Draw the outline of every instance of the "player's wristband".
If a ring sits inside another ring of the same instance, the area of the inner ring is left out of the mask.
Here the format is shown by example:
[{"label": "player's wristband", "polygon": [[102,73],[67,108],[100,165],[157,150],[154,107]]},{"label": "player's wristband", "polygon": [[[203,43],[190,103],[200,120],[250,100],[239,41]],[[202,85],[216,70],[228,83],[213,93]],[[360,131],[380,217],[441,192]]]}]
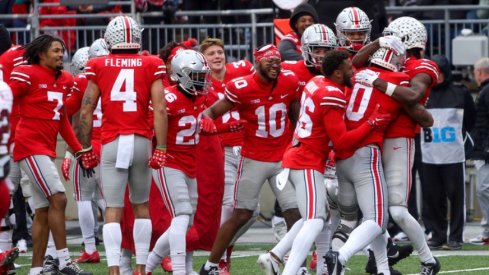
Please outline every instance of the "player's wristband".
[{"label": "player's wristband", "polygon": [[167,150],[167,146],[165,145],[157,145],[156,148],[158,150],[162,150],[166,151]]},{"label": "player's wristband", "polygon": [[392,96],[397,86],[398,85],[393,84],[389,82],[388,81],[386,90],[385,94],[389,96]]}]

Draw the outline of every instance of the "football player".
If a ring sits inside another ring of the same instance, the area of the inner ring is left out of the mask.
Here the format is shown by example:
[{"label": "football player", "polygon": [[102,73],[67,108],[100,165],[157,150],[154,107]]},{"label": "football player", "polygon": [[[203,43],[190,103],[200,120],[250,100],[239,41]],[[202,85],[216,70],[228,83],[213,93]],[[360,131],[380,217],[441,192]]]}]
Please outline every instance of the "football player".
[{"label": "football player", "polygon": [[[91,133],[93,126],[93,113],[100,97],[103,116],[101,133],[102,153],[101,172],[102,190],[107,203],[103,233],[109,274],[119,274],[119,262],[121,250],[121,233],[120,222],[124,199],[124,189],[129,185],[130,199],[135,213],[134,232],[134,239],[136,254],[136,274],[144,274],[151,239],[152,225],[149,218],[148,201],[151,182],[151,168],[159,170],[165,163],[167,119],[161,79],[166,67],[158,57],[138,55],[141,45],[141,28],[135,20],[126,16],[118,16],[109,22],[104,37],[110,51],[109,55],[89,60],[86,66],[86,75],[89,81],[82,101],[79,138],[85,148],[91,148]],[[150,100],[153,107],[154,119],[153,128],[149,123],[148,115]],[[153,133],[156,137],[157,145],[151,157],[151,151]]]},{"label": "football player", "polygon": [[237,107],[241,118],[247,121],[244,127],[244,136],[236,185],[234,193],[235,203],[232,215],[220,228],[208,260],[201,268],[200,274],[217,273],[219,260],[239,229],[251,219],[258,204],[259,194],[262,186],[267,178],[283,210],[284,217],[290,226],[298,220],[300,216],[295,198],[294,189],[288,184],[281,192],[274,183],[281,169],[281,159],[290,137],[287,133],[290,122],[294,126],[298,116],[299,104],[297,100],[298,86],[298,79],[293,72],[280,69],[281,57],[277,48],[269,44],[255,50],[256,72],[250,75],[234,79],[226,84],[225,97],[204,111],[201,126],[203,132],[216,132],[216,126],[212,120]]},{"label": "football player", "polygon": [[192,273],[192,252],[187,253],[186,242],[187,230],[192,223],[197,203],[197,186],[196,175],[197,171],[196,154],[196,147],[199,142],[198,123],[201,113],[205,107],[205,95],[208,91],[210,70],[204,56],[200,53],[193,50],[182,50],[176,54],[171,63],[173,78],[178,80],[176,85],[165,88],[165,97],[167,104],[168,122],[169,126],[167,142],[168,146],[167,156],[168,158],[164,167],[153,172],[153,177],[160,191],[166,206],[172,217],[171,225],[167,231],[161,235],[148,259],[146,267],[146,273],[151,273],[167,254],[171,256],[173,273],[181,275]]},{"label": "football player", "polygon": [[[393,219],[406,234],[412,242],[420,257],[422,274],[437,274],[440,269],[440,263],[432,254],[427,244],[422,228],[407,210],[407,202],[412,182],[411,173],[414,157],[414,139],[417,122],[423,127],[431,127],[433,119],[423,106],[429,95],[430,90],[437,82],[439,71],[437,65],[432,61],[423,58],[423,54],[427,40],[427,34],[426,29],[422,23],[411,17],[401,17],[391,22],[385,30],[384,34],[395,36],[405,45],[407,58],[404,70],[411,78],[409,87],[399,86],[367,71],[357,75],[358,80],[370,86],[374,86],[386,94],[403,103],[406,111],[401,113],[387,130],[384,143],[384,149],[382,156],[388,191],[389,205],[389,211]],[[397,42],[392,38],[372,42],[361,50],[353,60],[354,64],[360,66],[366,63],[369,55],[381,46],[396,49]]]},{"label": "football player", "polygon": [[68,93],[73,84],[73,77],[67,72],[62,70],[63,66],[64,42],[58,38],[48,35],[41,35],[25,46],[24,58],[29,65],[18,66],[12,71],[9,84],[12,89],[15,99],[20,105],[20,118],[16,130],[14,153],[14,161],[20,161],[20,166],[27,174],[31,183],[35,208],[35,216],[33,226],[33,238],[34,244],[31,270],[29,274],[41,274],[44,255],[50,229],[53,236],[56,247],[59,264],[59,272],[66,274],[91,274],[80,269],[70,258],[66,242],[65,214],[66,202],[65,189],[60,179],[53,160],[56,156],[56,141],[59,133],[75,153],[81,154],[80,159],[84,168],[90,168],[96,165],[96,157],[92,151],[88,149],[83,150],[70,125],[65,111],[64,104]]}]

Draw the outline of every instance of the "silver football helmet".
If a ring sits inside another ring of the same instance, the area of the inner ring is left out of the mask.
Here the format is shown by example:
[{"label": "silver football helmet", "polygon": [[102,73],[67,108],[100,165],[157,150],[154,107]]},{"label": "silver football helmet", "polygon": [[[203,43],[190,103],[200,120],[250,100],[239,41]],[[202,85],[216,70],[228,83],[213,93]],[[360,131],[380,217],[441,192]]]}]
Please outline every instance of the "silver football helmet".
[{"label": "silver football helmet", "polygon": [[425,49],[427,41],[427,32],[425,26],[420,22],[414,18],[406,16],[405,17],[401,17],[394,20],[384,29],[383,34],[386,35],[394,35],[400,38],[403,43],[407,49],[418,48]]},{"label": "silver football helmet", "polygon": [[110,50],[117,49],[141,49],[141,39],[142,29],[136,21],[130,17],[126,16],[118,16],[111,20],[107,26],[106,31],[104,37],[108,47]]},{"label": "silver football helmet", "polygon": [[85,73],[85,66],[89,58],[89,53],[88,55],[89,47],[84,47],[79,49],[75,52],[75,53],[72,58],[72,61],[70,65],[70,69],[71,73],[75,76],[81,73]]},{"label": "silver football helmet", "polygon": [[383,48],[379,48],[372,56],[370,60],[370,62],[381,67],[391,71],[397,72],[401,71],[403,66],[404,66],[406,59],[405,53],[397,55],[394,51],[389,49]]},{"label": "silver football helmet", "polygon": [[196,95],[208,94],[208,89],[211,83],[210,78],[210,70],[204,56],[200,53],[196,51],[187,49],[179,51],[171,61],[172,77],[178,81],[178,85],[189,94],[196,96]]},{"label": "silver football helmet", "polygon": [[110,53],[107,45],[104,39],[103,38],[99,38],[92,43],[88,51],[89,59],[96,57],[109,55],[108,54]]},{"label": "silver football helmet", "polygon": [[[335,25],[336,29],[336,33],[339,40],[339,45],[351,51],[356,52],[358,51],[365,45],[370,41],[371,25],[371,21],[368,17],[366,13],[362,10],[356,7],[349,7],[342,10],[338,15],[336,19]],[[360,32],[365,34],[363,39],[359,40],[352,40],[348,38],[348,33],[352,33],[355,32]]]},{"label": "silver football helmet", "polygon": [[308,27],[304,32],[301,39],[301,48],[304,59],[307,66],[311,66],[320,67],[321,65],[323,56],[314,53],[314,48],[322,48],[335,49],[337,46],[337,40],[335,35],[333,31],[328,27],[322,24],[315,24]]}]

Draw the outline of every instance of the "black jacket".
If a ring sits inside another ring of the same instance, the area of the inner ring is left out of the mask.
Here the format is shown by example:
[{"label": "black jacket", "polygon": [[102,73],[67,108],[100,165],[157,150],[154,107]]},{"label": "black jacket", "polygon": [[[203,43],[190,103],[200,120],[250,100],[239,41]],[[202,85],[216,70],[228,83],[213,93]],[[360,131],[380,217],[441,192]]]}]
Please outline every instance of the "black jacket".
[{"label": "black jacket", "polygon": [[474,140],[474,151],[471,159],[482,160],[486,160],[489,164],[489,78],[481,83],[480,90],[479,94],[476,100],[476,112],[475,127],[471,134]]}]

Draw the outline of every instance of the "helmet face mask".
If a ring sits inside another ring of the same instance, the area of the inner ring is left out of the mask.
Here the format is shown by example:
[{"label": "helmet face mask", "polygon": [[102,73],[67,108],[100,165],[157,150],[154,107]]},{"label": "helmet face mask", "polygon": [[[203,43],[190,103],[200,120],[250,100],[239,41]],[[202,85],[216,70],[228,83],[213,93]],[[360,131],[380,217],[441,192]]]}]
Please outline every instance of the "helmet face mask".
[{"label": "helmet face mask", "polygon": [[379,48],[372,56],[370,60],[371,63],[391,71],[397,72],[401,71],[406,59],[405,54],[402,54],[398,55],[392,50],[384,48]]},{"label": "helmet face mask", "polygon": [[85,66],[88,60],[89,60],[89,56],[88,51],[89,51],[89,47],[84,47],[79,49],[75,52],[75,53],[72,58],[72,61],[70,65],[70,70],[72,74],[72,75],[76,76],[77,75],[85,72]]},{"label": "helmet face mask", "polygon": [[427,41],[427,32],[425,26],[420,22],[414,18],[405,16],[396,19],[389,24],[383,31],[383,35],[393,35],[399,37],[407,49],[418,48],[425,49]]},{"label": "helmet face mask", "polygon": [[339,41],[339,45],[351,51],[356,52],[360,50],[363,46],[370,42],[371,25],[371,21],[368,17],[365,12],[358,8],[354,7],[349,7],[342,10],[337,17],[335,22],[336,32]]},{"label": "helmet face mask", "polygon": [[110,52],[106,43],[104,39],[103,38],[99,38],[93,42],[88,51],[89,59],[96,57],[109,55]]},{"label": "helmet face mask", "polygon": [[210,70],[204,56],[199,52],[192,50],[182,50],[177,53],[171,62],[172,72],[172,78],[176,80],[182,89],[189,94],[194,96],[207,94],[211,83],[210,76]]},{"label": "helmet face mask", "polygon": [[130,17],[126,16],[118,16],[111,20],[107,26],[104,38],[107,43],[107,45],[110,50],[119,49],[141,49],[141,40],[142,30],[138,23]]},{"label": "helmet face mask", "polygon": [[313,66],[320,69],[322,63],[322,59],[326,51],[322,51],[317,49],[322,49],[329,50],[337,48],[337,41],[333,31],[326,26],[322,24],[314,24],[305,30],[301,39],[301,45],[302,54],[304,58],[306,66]]}]

